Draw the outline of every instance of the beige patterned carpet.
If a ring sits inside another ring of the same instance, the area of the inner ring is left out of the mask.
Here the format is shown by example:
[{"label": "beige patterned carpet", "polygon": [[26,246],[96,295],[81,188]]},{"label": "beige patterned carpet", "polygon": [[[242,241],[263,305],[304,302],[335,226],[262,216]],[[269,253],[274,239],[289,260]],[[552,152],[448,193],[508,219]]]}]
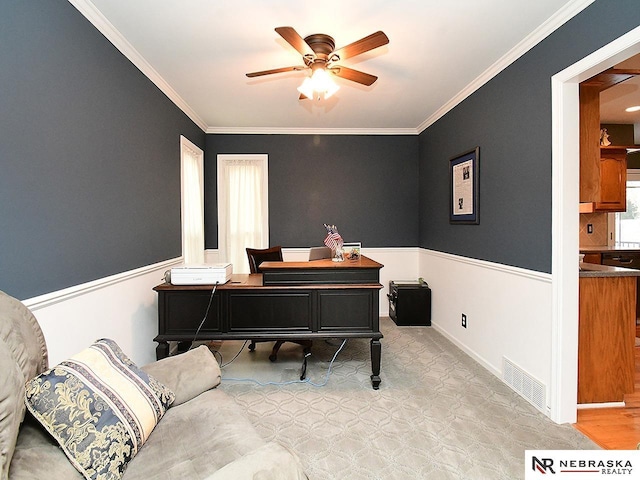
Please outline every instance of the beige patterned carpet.
[{"label": "beige patterned carpet", "polygon": [[[288,382],[298,380],[302,355],[301,347],[286,343],[274,364],[267,359],[273,343],[263,343],[252,353],[245,348],[236,360],[223,368],[223,388],[246,410],[250,420],[265,439],[281,442],[297,453],[310,477],[315,480],[430,479],[524,479],[524,453],[526,449],[594,449],[599,447],[569,425],[556,425],[432,328],[426,327],[398,327],[388,318],[381,318],[382,342],[382,384],[377,392],[370,387],[369,341],[365,339],[349,340],[335,361],[327,385],[318,388],[308,383],[264,386],[231,378],[249,378],[261,381]],[[342,341],[315,341],[307,373],[309,379],[318,384],[323,382],[330,362]],[[211,345],[220,349],[224,363],[231,361],[244,342],[227,342]]]}]

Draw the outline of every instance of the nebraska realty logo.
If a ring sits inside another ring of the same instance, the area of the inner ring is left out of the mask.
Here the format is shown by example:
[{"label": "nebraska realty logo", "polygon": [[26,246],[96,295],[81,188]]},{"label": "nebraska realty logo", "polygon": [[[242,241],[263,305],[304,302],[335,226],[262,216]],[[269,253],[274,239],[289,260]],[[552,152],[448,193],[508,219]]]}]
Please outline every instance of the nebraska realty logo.
[{"label": "nebraska realty logo", "polygon": [[568,480],[573,479],[593,479],[617,477],[640,478],[640,450],[526,450],[525,455],[525,480],[548,478],[556,478]]}]

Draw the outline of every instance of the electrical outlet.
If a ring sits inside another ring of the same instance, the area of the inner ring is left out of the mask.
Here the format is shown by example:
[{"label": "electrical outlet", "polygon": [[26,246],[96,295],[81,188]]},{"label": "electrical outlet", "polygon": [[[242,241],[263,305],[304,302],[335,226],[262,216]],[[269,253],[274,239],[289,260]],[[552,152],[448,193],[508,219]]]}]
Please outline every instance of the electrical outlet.
[{"label": "electrical outlet", "polygon": [[461,325],[463,328],[467,328],[467,318],[466,314],[463,313],[461,319]]}]

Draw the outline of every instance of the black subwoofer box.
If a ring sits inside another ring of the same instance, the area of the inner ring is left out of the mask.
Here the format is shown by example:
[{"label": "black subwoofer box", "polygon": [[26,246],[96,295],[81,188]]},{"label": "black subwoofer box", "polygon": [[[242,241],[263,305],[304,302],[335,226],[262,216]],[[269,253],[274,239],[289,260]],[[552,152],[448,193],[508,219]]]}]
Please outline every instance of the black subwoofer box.
[{"label": "black subwoofer box", "polygon": [[431,326],[431,290],[426,282],[422,281],[400,282],[390,280],[388,297],[389,301],[389,317],[399,326]]}]

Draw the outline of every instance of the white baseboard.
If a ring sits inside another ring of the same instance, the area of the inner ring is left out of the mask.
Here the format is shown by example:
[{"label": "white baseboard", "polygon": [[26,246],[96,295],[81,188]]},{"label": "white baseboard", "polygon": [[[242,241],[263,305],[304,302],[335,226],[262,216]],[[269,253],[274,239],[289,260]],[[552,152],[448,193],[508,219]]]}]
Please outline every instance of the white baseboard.
[{"label": "white baseboard", "polygon": [[577,407],[578,410],[594,409],[605,408],[624,408],[627,404],[623,401],[619,402],[610,402],[600,403],[578,404]]},{"label": "white baseboard", "polygon": [[460,339],[452,335],[435,322],[432,317],[432,323],[431,327],[437,331],[450,341],[466,354],[497,377],[502,380],[502,375],[501,371],[497,369],[483,357],[476,352],[476,351],[460,341]]},{"label": "white baseboard", "polygon": [[[482,366],[503,381],[503,357],[509,358],[531,377],[540,381],[546,393],[543,411],[549,416],[551,373],[551,315],[552,293],[551,275],[544,273],[428,250],[421,248],[419,258],[419,274],[428,282],[432,290],[432,326]],[[466,317],[466,328],[462,326],[461,317],[463,313]]]}]

